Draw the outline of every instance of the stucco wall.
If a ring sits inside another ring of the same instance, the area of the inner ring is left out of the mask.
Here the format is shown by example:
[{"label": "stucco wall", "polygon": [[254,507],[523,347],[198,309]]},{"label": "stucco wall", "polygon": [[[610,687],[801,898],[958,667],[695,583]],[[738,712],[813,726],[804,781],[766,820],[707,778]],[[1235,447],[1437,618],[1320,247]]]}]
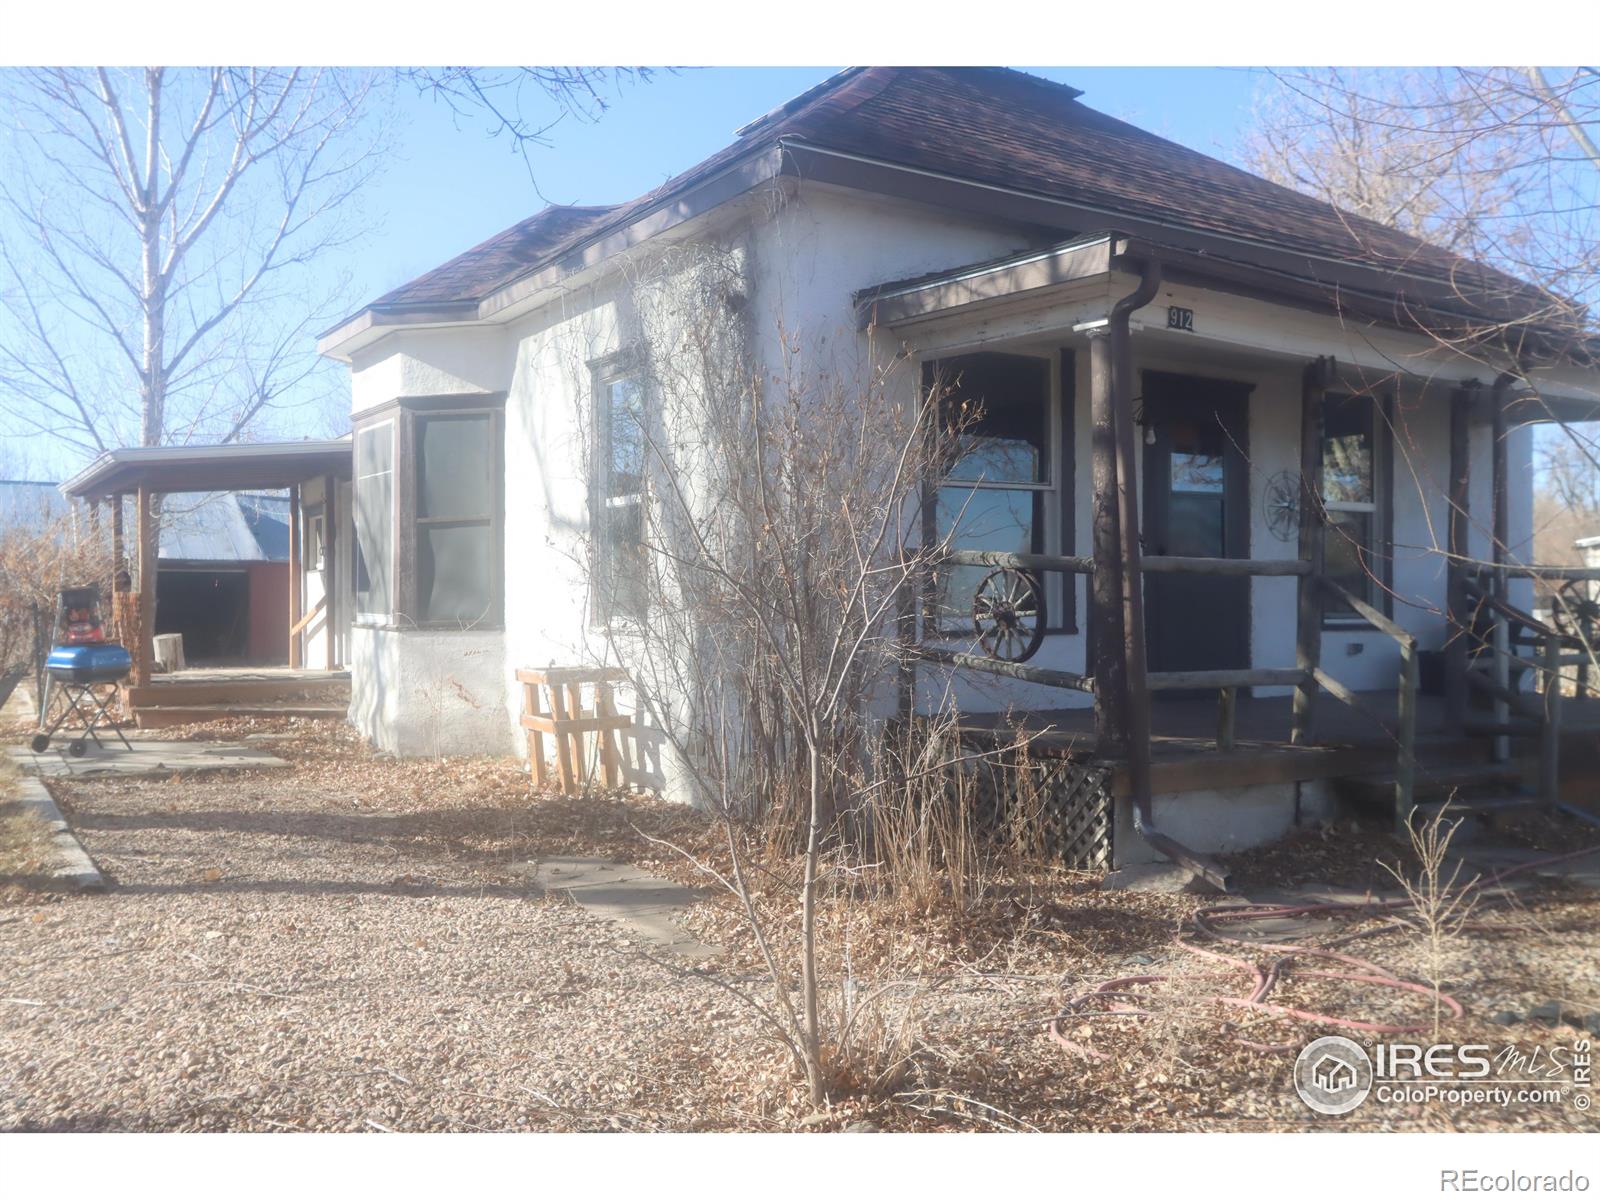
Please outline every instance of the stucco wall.
[{"label": "stucco wall", "polygon": [[500,632],[456,631],[400,631],[358,626],[352,632],[353,659],[350,716],[352,723],[379,748],[401,756],[427,756],[445,754],[506,754],[515,750],[505,719],[507,699],[503,672],[504,644]]},{"label": "stucco wall", "polygon": [[[355,681],[351,717],[382,746],[399,751],[522,749],[514,672],[519,666],[608,662],[631,648],[611,645],[590,623],[586,563],[590,363],[640,338],[639,286],[655,268],[642,258],[601,286],[576,287],[504,328],[405,332],[390,336],[355,360],[357,412],[397,397],[506,391],[505,622],[503,634],[441,635],[359,629],[352,636]],[[815,386],[887,375],[890,397],[910,398],[918,377],[918,350],[883,332],[874,341],[858,329],[850,298],[857,289],[1010,253],[1029,245],[1026,231],[808,185],[769,194],[764,205],[731,207],[716,236],[749,284],[741,315],[760,361],[776,376],[798,361]],[[1296,546],[1272,538],[1261,510],[1261,487],[1279,470],[1297,470],[1300,373],[1307,347],[1351,361],[1350,331],[1298,312],[1283,317],[1282,346],[1274,342],[1275,311],[1228,303],[1228,329],[1255,329],[1250,351],[1228,350],[1212,340],[1178,341],[1153,328],[1135,331],[1136,367],[1182,371],[1250,382],[1251,552],[1258,557],[1294,557]],[[1409,384],[1397,394],[1393,497],[1395,619],[1433,649],[1443,640],[1443,562],[1449,387],[1441,383],[1424,392]],[[1083,338],[1059,332],[1030,340],[1026,348],[1053,359],[1062,346],[1074,347],[1075,521],[1071,549],[1086,554],[1090,545],[1089,360]],[[968,710],[1087,705],[1088,696],[924,667],[919,676],[920,695],[931,700],[948,687]],[[1294,659],[1295,585],[1290,579],[1254,580],[1249,613],[1253,661],[1260,666],[1290,666]],[[1390,687],[1398,666],[1393,643],[1373,631],[1328,631],[1323,664],[1356,689]],[[1531,540],[1531,434],[1519,429],[1511,437],[1513,542]],[[1473,427],[1474,546],[1488,554],[1489,444],[1487,426]],[[1033,664],[1076,671],[1086,668],[1082,634],[1049,636]],[[448,717],[419,702],[423,682],[462,675],[475,702],[448,701]],[[668,783],[681,777],[666,754],[642,778]],[[1085,613],[1084,581],[1074,580],[1080,629]],[[658,336],[652,354],[671,353],[671,338]],[[994,330],[973,326],[974,346]]]}]

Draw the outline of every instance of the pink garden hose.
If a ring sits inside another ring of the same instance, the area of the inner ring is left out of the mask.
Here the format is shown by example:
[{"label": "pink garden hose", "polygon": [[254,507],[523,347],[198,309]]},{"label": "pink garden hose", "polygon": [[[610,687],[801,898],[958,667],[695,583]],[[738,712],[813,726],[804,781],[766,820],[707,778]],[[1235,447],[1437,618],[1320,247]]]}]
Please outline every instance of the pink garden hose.
[{"label": "pink garden hose", "polygon": [[[1270,949],[1275,957],[1269,967],[1200,946],[1180,935],[1173,944],[1184,951],[1225,964],[1230,970],[1207,972],[1190,978],[1235,978],[1239,972],[1249,976],[1252,986],[1247,995],[1207,994],[1197,998],[1203,1003],[1246,1009],[1325,1026],[1381,1034],[1421,1033],[1432,1028],[1432,1021],[1399,1024],[1357,1019],[1271,1003],[1267,999],[1278,983],[1289,977],[1291,960],[1300,957],[1320,958],[1345,965],[1349,970],[1293,970],[1294,978],[1320,978],[1392,989],[1435,998],[1457,1019],[1464,1015],[1464,1008],[1455,998],[1425,985],[1402,979],[1368,960],[1335,951],[1332,946],[1393,930],[1393,924],[1342,935],[1322,947],[1262,941],[1221,932],[1219,924],[1312,916],[1367,916],[1404,913],[1413,903],[1405,897],[1379,901],[1313,903],[1298,905],[1241,904],[1206,907],[1195,914],[1196,932],[1217,942]],[[1146,974],[1115,978],[1068,1000],[1061,1012],[1046,1023],[1051,1038],[1066,1048],[1091,1060],[1103,1060],[1108,1056],[1066,1036],[1062,1029],[1063,1022],[1095,1012],[1134,1016],[1150,1015],[1148,1010],[1136,1006],[1148,998],[1130,989],[1173,979],[1168,974]],[[1517,874],[1600,852],[1600,845],[1577,851],[1551,856],[1506,868],[1464,885],[1462,892],[1485,889]],[[1292,1043],[1261,1043],[1240,1037],[1235,1040],[1251,1049],[1284,1053],[1295,1048]]]}]

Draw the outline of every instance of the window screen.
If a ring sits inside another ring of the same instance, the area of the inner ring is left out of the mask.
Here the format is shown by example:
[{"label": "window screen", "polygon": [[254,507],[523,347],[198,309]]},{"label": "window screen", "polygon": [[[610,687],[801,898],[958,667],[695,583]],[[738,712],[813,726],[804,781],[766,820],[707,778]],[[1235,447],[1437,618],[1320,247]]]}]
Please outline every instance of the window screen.
[{"label": "window screen", "polygon": [[[1378,402],[1369,395],[1328,397],[1325,408],[1322,464],[1323,476],[1322,493],[1328,521],[1325,533],[1325,572],[1329,578],[1376,607],[1383,608],[1382,569],[1385,557],[1381,537],[1379,470],[1383,444],[1379,434],[1380,424]],[[1325,614],[1335,622],[1354,616],[1350,607],[1339,598],[1328,597]]]},{"label": "window screen", "polygon": [[593,520],[596,537],[595,571],[597,616],[603,623],[617,617],[641,620],[647,605],[648,571],[644,524],[646,443],[643,382],[634,375],[601,381],[597,387],[597,477],[595,483]]},{"label": "window screen", "polygon": [[388,621],[391,612],[393,565],[394,459],[394,428],[391,422],[384,423],[358,431],[355,440],[354,516],[356,529],[355,578],[356,607],[360,614]]},{"label": "window screen", "polygon": [[473,624],[494,618],[497,556],[495,550],[495,464],[492,417],[485,413],[423,416],[416,420],[416,563],[417,617],[421,622]]}]

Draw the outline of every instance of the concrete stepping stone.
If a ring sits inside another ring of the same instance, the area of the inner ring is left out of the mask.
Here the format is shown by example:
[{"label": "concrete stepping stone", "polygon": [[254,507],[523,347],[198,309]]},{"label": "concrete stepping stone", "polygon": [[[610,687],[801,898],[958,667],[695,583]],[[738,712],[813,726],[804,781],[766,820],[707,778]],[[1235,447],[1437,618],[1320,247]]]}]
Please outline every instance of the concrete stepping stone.
[{"label": "concrete stepping stone", "polygon": [[706,959],[718,954],[718,948],[698,941],[678,926],[672,919],[702,898],[700,891],[653,876],[631,865],[597,857],[554,857],[527,865],[531,879],[543,889],[565,891],[575,902],[599,918],[613,922],[640,939],[687,958]]},{"label": "concrete stepping stone", "polygon": [[124,749],[113,734],[106,735],[107,745],[98,748],[91,741],[83,757],[71,757],[66,747],[70,738],[64,734],[53,739],[49,749],[36,753],[27,745],[8,747],[6,751],[24,773],[44,778],[132,778],[167,775],[172,773],[193,774],[221,770],[287,768],[289,764],[266,750],[238,743],[133,739],[131,749]]}]

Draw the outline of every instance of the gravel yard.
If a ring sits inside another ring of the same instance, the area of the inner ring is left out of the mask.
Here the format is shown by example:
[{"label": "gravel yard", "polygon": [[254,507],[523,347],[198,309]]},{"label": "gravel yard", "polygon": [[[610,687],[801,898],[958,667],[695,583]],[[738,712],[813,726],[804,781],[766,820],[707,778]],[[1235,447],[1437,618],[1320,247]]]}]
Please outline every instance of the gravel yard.
[{"label": "gravel yard", "polygon": [[701,1070],[711,1060],[763,1055],[756,1032],[719,990],[646,960],[630,942],[561,899],[537,896],[512,873],[473,860],[463,848],[482,828],[515,819],[506,810],[448,806],[414,817],[397,814],[363,791],[369,777],[311,787],[239,774],[206,779],[77,785],[59,792],[77,832],[115,885],[102,896],[13,895],[0,919],[0,1127],[11,1129],[463,1130],[760,1127],[758,1115],[732,1110]]},{"label": "gravel yard", "polygon": [[[986,903],[969,913],[889,911],[831,894],[820,917],[830,1005],[848,988],[861,1013],[849,1095],[826,1114],[812,1115],[781,1048],[738,994],[769,998],[758,955],[732,899],[714,893],[685,916],[687,930],[724,950],[701,977],[687,964],[529,883],[528,861],[558,855],[604,855],[691,883],[706,882],[684,858],[642,832],[715,860],[718,832],[698,815],[636,797],[529,798],[517,764],[490,760],[394,761],[375,758],[339,728],[262,724],[161,733],[162,737],[236,738],[253,728],[287,732],[268,746],[294,764],[290,771],[52,785],[75,830],[112,883],[104,895],[82,895],[0,880],[0,1129],[349,1130],[1252,1129],[1327,1127],[1292,1099],[1287,1058],[1244,1050],[1205,1004],[1186,1003],[1184,991],[1240,990],[1202,974],[1172,943],[1205,900],[1102,891],[1095,877],[1046,868],[995,879]],[[1551,1001],[1591,1009],[1600,999],[1595,894],[1557,887],[1530,893],[1471,936],[1452,985],[1469,1014],[1446,1038],[1570,1040],[1572,1030],[1488,1024],[1489,1014]],[[1112,1016],[1072,1032],[1109,1056],[1089,1063],[1048,1038],[1043,1025],[1068,997],[1115,976],[1174,972],[1157,1019]],[[1286,881],[1293,872],[1356,881],[1386,845],[1342,833],[1316,836],[1233,865],[1251,887]],[[1360,1111],[1343,1127],[1593,1129],[1593,1120],[1568,1108],[1449,1113],[1434,1105]],[[1382,998],[1294,982],[1285,1000],[1380,1016]],[[1363,941],[1361,953],[1414,972],[1404,932]],[[784,912],[787,868],[780,858],[758,872],[770,911]],[[1277,1031],[1310,1040],[1307,1025]]]}]

